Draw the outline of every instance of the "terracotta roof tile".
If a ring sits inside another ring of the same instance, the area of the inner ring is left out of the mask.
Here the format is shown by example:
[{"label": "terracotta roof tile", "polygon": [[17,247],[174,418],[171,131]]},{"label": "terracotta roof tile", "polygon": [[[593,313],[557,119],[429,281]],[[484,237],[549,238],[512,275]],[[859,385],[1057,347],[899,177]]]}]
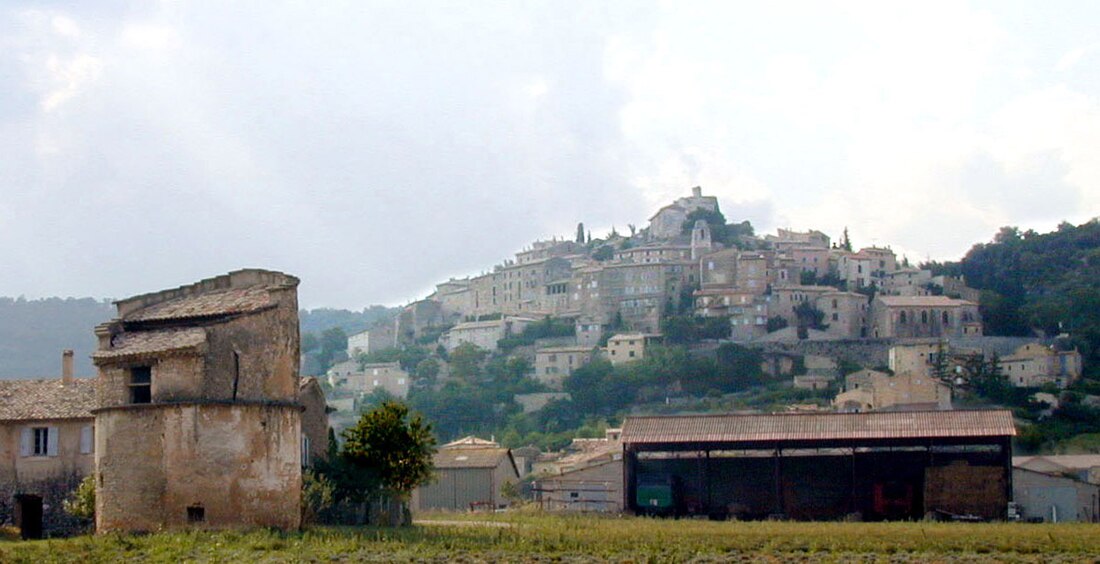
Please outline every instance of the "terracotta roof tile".
[{"label": "terracotta roof tile", "polygon": [[783,441],[811,441],[877,439],[984,437],[1012,436],[1016,434],[1011,412],[1006,410],[957,410],[926,412],[819,413],[741,415],[670,416],[628,417],[623,426],[622,442],[632,444],[665,443]]},{"label": "terracotta roof tile", "polygon": [[123,322],[135,322],[201,318],[258,311],[276,305],[269,292],[276,287],[267,285],[202,293],[170,300],[152,305],[130,313],[123,318]]},{"label": "terracotta roof tile", "polygon": [[40,380],[14,380],[0,381],[0,420],[37,420],[87,418],[92,418],[91,410],[96,406],[95,378],[74,379],[70,385],[63,385],[60,379]]},{"label": "terracotta roof tile", "polygon": [[952,307],[968,305],[975,305],[968,301],[950,298],[946,296],[879,296],[878,298],[884,305],[892,307]]},{"label": "terracotta roof tile", "polygon": [[92,354],[94,362],[99,363],[103,361],[139,358],[144,356],[174,352],[182,352],[194,350],[206,342],[206,332],[201,328],[186,328],[163,330],[126,332],[116,336],[109,350],[98,351]]}]

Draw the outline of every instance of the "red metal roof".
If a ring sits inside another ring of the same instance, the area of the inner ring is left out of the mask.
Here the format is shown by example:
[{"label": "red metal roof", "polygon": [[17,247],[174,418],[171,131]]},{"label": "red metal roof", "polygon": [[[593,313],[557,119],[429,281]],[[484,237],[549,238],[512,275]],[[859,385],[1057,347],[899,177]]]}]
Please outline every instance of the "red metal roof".
[{"label": "red metal roof", "polygon": [[622,442],[628,444],[731,442],[815,441],[877,439],[958,438],[1012,436],[1016,434],[1011,411],[1005,410],[953,410],[949,411],[848,413],[802,413],[780,414],[655,416],[628,417],[623,425]]}]

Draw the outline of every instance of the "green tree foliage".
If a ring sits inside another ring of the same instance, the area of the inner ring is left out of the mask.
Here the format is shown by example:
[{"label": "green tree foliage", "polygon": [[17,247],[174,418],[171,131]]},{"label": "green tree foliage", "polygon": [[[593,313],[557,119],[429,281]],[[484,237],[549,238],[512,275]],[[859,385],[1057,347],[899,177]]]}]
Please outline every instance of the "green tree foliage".
[{"label": "green tree foliage", "polygon": [[780,316],[773,316],[768,318],[766,325],[766,332],[771,333],[788,327],[788,321],[784,318]]},{"label": "green tree foliage", "polygon": [[729,247],[744,248],[746,240],[754,235],[754,228],[748,220],[739,223],[727,224],[725,216],[718,210],[712,211],[704,209],[698,209],[689,213],[681,228],[683,234],[690,234],[698,220],[704,220],[710,229],[712,241],[717,242]]},{"label": "green tree foliage", "polygon": [[434,385],[441,369],[440,363],[437,359],[430,357],[422,360],[417,364],[414,373],[418,382],[422,385]]},{"label": "green tree foliage", "polygon": [[842,238],[839,244],[839,248],[851,252],[853,248],[849,235],[848,229],[846,226],[843,230]]},{"label": "green tree foliage", "polygon": [[407,496],[413,489],[429,480],[432,474],[432,457],[436,443],[430,427],[419,415],[410,415],[408,406],[397,402],[386,402],[369,412],[362,414],[355,426],[345,430],[342,434],[345,441],[339,457],[354,470],[358,477],[357,482],[363,486],[362,491],[368,491],[375,486],[400,497]]},{"label": "green tree foliage", "polygon": [[95,489],[95,480],[93,475],[89,475],[84,478],[73,492],[63,502],[63,508],[68,514],[78,518],[92,520],[95,516],[95,506],[96,502]]},{"label": "green tree foliage", "polygon": [[975,245],[959,263],[947,263],[936,267],[942,272],[963,274],[969,286],[982,290],[981,307],[986,333],[993,335],[1028,335],[1036,328],[1050,335],[1067,332],[1074,336],[1086,360],[1086,365],[1094,375],[1100,363],[1100,221],[1094,219],[1081,225],[1061,224],[1056,231],[1044,234],[1007,227],[1001,229],[990,243]]},{"label": "green tree foliage", "polygon": [[572,320],[556,318],[547,316],[542,319],[527,325],[519,335],[507,337],[498,341],[498,347],[502,352],[507,352],[518,346],[533,345],[537,339],[575,336],[575,325]]},{"label": "green tree foliage", "polygon": [[338,327],[333,327],[322,332],[319,341],[319,351],[317,352],[316,357],[321,367],[322,372],[327,371],[332,365],[345,359],[347,346],[347,336],[342,328]]},{"label": "green tree foliage", "polygon": [[319,522],[322,516],[332,509],[336,501],[336,484],[329,478],[313,470],[305,469],[302,475],[302,524],[313,524]]},{"label": "green tree foliage", "polygon": [[585,231],[583,223],[578,223],[576,232],[575,241],[576,243],[585,244]]},{"label": "green tree foliage", "polygon": [[449,355],[449,364],[451,371],[451,376],[458,380],[466,382],[473,382],[477,380],[481,372],[481,364],[487,356],[487,351],[470,343],[463,342],[452,350]]},{"label": "green tree foliage", "polygon": [[808,301],[804,301],[795,306],[794,312],[798,321],[799,328],[804,328],[818,330],[824,330],[828,328],[828,324],[824,323],[825,314]]},{"label": "green tree foliage", "polygon": [[661,322],[661,330],[666,342],[670,344],[685,344],[697,342],[706,339],[729,339],[731,331],[729,318],[719,317],[709,317],[682,315],[664,316]]}]

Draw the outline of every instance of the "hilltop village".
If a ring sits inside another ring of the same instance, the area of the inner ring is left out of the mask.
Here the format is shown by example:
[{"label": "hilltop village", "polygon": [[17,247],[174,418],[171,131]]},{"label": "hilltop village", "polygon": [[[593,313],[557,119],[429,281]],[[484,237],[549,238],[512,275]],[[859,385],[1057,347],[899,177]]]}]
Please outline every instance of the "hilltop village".
[{"label": "hilltop village", "polygon": [[[719,351],[753,351],[751,357],[774,382],[785,379],[792,389],[831,391],[831,404],[820,409],[876,409],[911,404],[950,408],[952,390],[982,379],[988,371],[1003,374],[1014,387],[1066,387],[1082,375],[1082,355],[1052,334],[1041,338],[985,337],[980,307],[980,292],[967,286],[964,278],[914,266],[887,247],[853,248],[846,230],[838,242],[823,232],[780,229],[775,235],[757,236],[748,222],[727,224],[716,199],[695,186],[689,194],[657,210],[645,228],[596,240],[579,224],[575,239],[537,241],[485,274],[442,282],[430,296],[406,306],[393,319],[347,338],[346,359],[326,372],[332,400],[346,407],[349,399],[378,389],[405,398],[416,383],[438,387],[447,380],[448,357],[459,348],[526,363],[526,374],[540,386],[539,392],[514,397],[527,411],[566,397],[566,383],[575,371],[598,359],[615,366],[645,359],[650,352],[680,345],[697,357],[720,357]],[[415,363],[430,370],[424,375],[394,351],[419,348]],[[692,382],[679,380],[667,396],[693,388]]]},{"label": "hilltop village", "polygon": [[[548,510],[750,519],[851,520],[911,519],[1100,521],[1100,461],[1092,454],[1013,456],[1014,448],[1032,452],[1100,430],[1100,384],[1086,374],[1080,338],[1035,330],[1030,336],[988,336],[982,314],[987,298],[942,265],[914,267],[887,247],[853,248],[846,232],[837,242],[818,230],[757,236],[749,223],[726,223],[716,199],[698,189],[657,211],[645,228],[594,240],[580,224],[574,239],[536,242],[484,275],[441,282],[434,292],[366,330],[344,338],[327,330],[321,340],[302,338],[295,276],[251,268],[115,302],[115,314],[95,328],[97,379],[73,378],[73,352],[63,351],[60,378],[0,382],[0,517],[29,538],[88,530],[130,532],[188,528],[301,527],[303,523],[408,523],[408,510],[495,511],[526,503]],[[347,483],[350,439],[373,414],[392,408],[402,422],[408,411],[411,407],[420,439],[394,441],[391,449],[416,441],[425,471],[401,490],[371,484],[368,496]],[[319,348],[331,361],[320,377],[302,376]],[[83,489],[89,508],[83,514],[68,507]]]}]

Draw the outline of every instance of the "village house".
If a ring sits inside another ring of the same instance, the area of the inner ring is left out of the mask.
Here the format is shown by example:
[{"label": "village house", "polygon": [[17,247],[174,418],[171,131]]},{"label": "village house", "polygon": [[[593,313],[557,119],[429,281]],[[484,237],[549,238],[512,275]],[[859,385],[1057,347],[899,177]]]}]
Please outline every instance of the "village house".
[{"label": "village house", "polygon": [[771,300],[769,311],[771,315],[781,317],[787,321],[789,325],[796,325],[798,321],[797,308],[806,304],[816,308],[818,299],[826,293],[835,292],[833,288],[821,286],[788,285],[790,286],[778,286],[772,289]]},{"label": "village house", "polygon": [[380,388],[399,398],[406,398],[411,384],[411,378],[398,362],[376,363],[367,363],[360,365],[356,360],[350,360],[334,365],[326,374],[330,385],[336,388],[362,393],[368,393]]},{"label": "village house", "polygon": [[632,333],[615,334],[607,340],[606,355],[612,365],[639,360],[645,357],[645,352],[648,346],[652,345],[660,339],[660,335],[656,334]]},{"label": "village house", "polygon": [[356,333],[348,337],[346,351],[349,359],[354,359],[363,354],[371,354],[376,353],[382,350],[395,347],[393,329],[388,324],[382,325],[380,324],[370,329]]},{"label": "village house", "polygon": [[1011,355],[998,359],[1002,373],[1015,387],[1037,387],[1047,384],[1051,384],[1063,389],[1081,377],[1082,371],[1082,356],[1077,350],[1057,350],[1053,347],[1034,342],[1020,346]]},{"label": "village house", "polygon": [[941,338],[967,336],[980,336],[982,332],[981,319],[977,304],[971,302],[940,296],[880,296],[875,298],[872,304],[871,336],[875,338]]},{"label": "village house", "polygon": [[909,373],[927,376],[931,375],[933,365],[936,355],[942,354],[946,363],[949,352],[949,345],[946,341],[930,339],[916,342],[901,343],[891,346],[888,352],[888,368],[895,373]]},{"label": "village house", "polygon": [[839,339],[853,339],[866,338],[868,331],[868,323],[870,316],[870,307],[866,296],[855,292],[829,291],[816,296],[815,307],[824,314],[823,323],[827,324],[826,333]]},{"label": "village house", "polygon": [[880,410],[887,408],[903,408],[907,406],[924,409],[951,409],[951,390],[947,385],[933,378],[912,374],[903,374],[893,375],[868,369],[864,369],[845,376],[844,390],[834,398],[833,405],[841,412],[862,412]]},{"label": "village house", "polygon": [[522,317],[506,317],[494,320],[459,323],[441,335],[440,342],[449,353],[463,343],[468,343],[488,351],[493,351],[497,349],[499,340],[511,336],[521,334],[526,327],[536,320]]},{"label": "village house", "polygon": [[116,302],[118,317],[95,328],[100,345],[92,358],[99,371],[95,417],[96,531],[149,531],[186,527],[269,527],[298,529],[301,517],[302,417],[299,370],[298,278],[277,272],[249,268],[170,290],[137,296]]},{"label": "village house", "polygon": [[574,346],[572,347],[553,347],[537,349],[535,356],[535,379],[552,388],[560,390],[564,379],[574,372],[578,368],[588,363],[592,358],[594,347]]},{"label": "village house", "polygon": [[435,472],[433,481],[414,490],[411,505],[416,510],[468,511],[473,510],[491,511],[508,507],[511,502],[505,495],[506,484],[516,484],[519,479],[519,472],[511,451],[495,442],[473,437],[467,437],[441,446],[432,459]]},{"label": "village house", "polygon": [[40,538],[44,535],[74,532],[78,522],[63,511],[62,502],[94,468],[93,416],[91,412],[95,407],[95,381],[91,379],[77,379],[73,377],[73,352],[67,349],[63,355],[61,378],[42,380],[0,380],[0,523],[9,523],[19,527],[24,538]]},{"label": "village house", "polygon": [[815,230],[811,230],[804,232],[800,232],[788,229],[779,228],[776,235],[765,235],[764,240],[772,246],[772,248],[779,252],[784,252],[794,247],[828,249],[830,248],[830,238],[825,234],[820,231]]}]

